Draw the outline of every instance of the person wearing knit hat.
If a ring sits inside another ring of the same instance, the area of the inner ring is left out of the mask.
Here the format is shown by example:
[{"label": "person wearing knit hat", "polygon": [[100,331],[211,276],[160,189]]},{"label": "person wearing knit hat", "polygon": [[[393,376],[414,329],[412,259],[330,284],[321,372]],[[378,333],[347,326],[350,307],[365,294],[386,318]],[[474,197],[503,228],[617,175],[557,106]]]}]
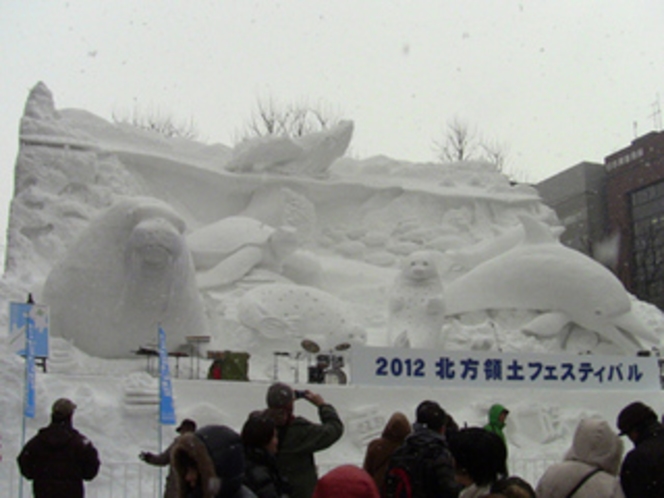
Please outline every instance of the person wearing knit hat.
[{"label": "person wearing knit hat", "polygon": [[634,430],[639,430],[657,420],[657,416],[653,409],[641,402],[636,401],[630,404],[623,409],[619,414],[617,421],[617,425],[620,431],[620,435],[627,435]]},{"label": "person wearing knit hat", "polygon": [[39,430],[38,434],[28,441],[17,458],[20,471],[25,478],[33,481],[33,494],[35,498],[81,498],[85,496],[84,482],[96,478],[100,465],[98,453],[92,442],[73,427],[72,418],[77,405],[67,398],[60,398],[52,404],[50,425]]},{"label": "person wearing knit hat", "polygon": [[621,435],[627,435],[635,447],[628,453],[623,461],[620,472],[620,482],[626,498],[659,498],[664,497],[664,426],[660,423],[654,410],[644,403],[638,401],[630,404],[623,408],[617,418],[617,425]]},{"label": "person wearing knit hat", "polygon": [[370,475],[364,470],[353,465],[342,465],[335,468],[323,476],[318,482],[311,498],[379,498],[380,496],[375,483]]},{"label": "person wearing knit hat", "polygon": [[[268,408],[265,412],[267,416],[273,419],[277,427],[279,445],[276,457],[278,470],[291,486],[291,498],[310,498],[318,480],[314,453],[328,448],[341,438],[344,429],[343,424],[335,408],[324,400],[322,396],[309,390],[295,392],[288,384],[278,382],[271,385],[265,395]],[[302,399],[317,407],[320,423],[314,423],[302,417],[293,415],[295,399]]]},{"label": "person wearing knit hat", "polygon": [[60,420],[64,420],[71,419],[76,408],[76,405],[70,400],[66,398],[61,398],[56,400],[52,406],[51,415],[53,419]]},{"label": "person wearing knit hat", "polygon": [[[145,451],[139,452],[139,459],[151,465],[162,467],[169,466],[169,470],[166,477],[163,498],[175,498],[177,495],[175,476],[171,466],[171,452],[177,438],[176,437],[165,450],[160,453],[154,453]],[[196,431],[197,426],[196,422],[190,419],[183,419],[175,431],[180,435]]]}]

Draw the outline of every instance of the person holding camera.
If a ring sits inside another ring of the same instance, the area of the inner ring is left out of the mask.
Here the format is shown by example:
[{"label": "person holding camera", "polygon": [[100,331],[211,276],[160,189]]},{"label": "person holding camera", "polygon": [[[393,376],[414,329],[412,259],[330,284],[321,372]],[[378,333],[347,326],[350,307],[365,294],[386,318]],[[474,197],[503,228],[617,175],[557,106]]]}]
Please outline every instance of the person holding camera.
[{"label": "person holding camera", "polygon": [[[314,453],[328,448],[342,437],[344,428],[335,408],[326,402],[321,395],[308,390],[295,391],[285,383],[277,382],[268,389],[266,399],[268,408],[265,413],[276,423],[278,435],[277,468],[291,485],[291,498],[311,498],[318,479]],[[296,399],[303,399],[317,407],[320,423],[314,423],[302,417],[294,415],[294,403]]]}]

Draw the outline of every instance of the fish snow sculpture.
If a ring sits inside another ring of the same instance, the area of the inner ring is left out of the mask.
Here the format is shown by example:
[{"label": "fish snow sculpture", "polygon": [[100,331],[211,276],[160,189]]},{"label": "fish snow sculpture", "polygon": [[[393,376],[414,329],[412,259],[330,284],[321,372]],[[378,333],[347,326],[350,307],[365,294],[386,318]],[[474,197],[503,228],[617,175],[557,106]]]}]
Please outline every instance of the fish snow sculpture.
[{"label": "fish snow sculpture", "polygon": [[344,344],[363,344],[367,341],[365,332],[355,321],[347,305],[333,295],[315,288],[288,284],[269,284],[253,288],[242,297],[238,304],[238,319],[242,324],[269,339],[283,339],[292,340],[299,345],[304,340],[312,341],[322,349],[332,349]]},{"label": "fish snow sculpture", "polygon": [[523,241],[511,249],[481,264],[448,285],[445,290],[446,316],[472,311],[496,309],[522,309],[543,311],[544,312],[521,329],[539,336],[553,336],[561,332],[565,325],[572,322],[599,335],[628,354],[644,348],[644,342],[657,345],[661,339],[641,323],[632,311],[630,298],[621,282],[605,267],[579,252],[568,248],[556,241],[548,227],[527,216],[520,216],[525,231]]}]

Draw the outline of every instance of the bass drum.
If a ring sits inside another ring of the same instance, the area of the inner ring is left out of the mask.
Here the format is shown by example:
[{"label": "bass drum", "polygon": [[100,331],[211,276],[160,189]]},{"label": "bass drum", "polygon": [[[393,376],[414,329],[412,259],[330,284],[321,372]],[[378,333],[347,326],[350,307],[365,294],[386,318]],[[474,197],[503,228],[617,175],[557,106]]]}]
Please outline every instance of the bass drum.
[{"label": "bass drum", "polygon": [[343,385],[347,384],[347,377],[344,371],[339,368],[333,368],[327,369],[324,373],[324,383],[332,385]]}]

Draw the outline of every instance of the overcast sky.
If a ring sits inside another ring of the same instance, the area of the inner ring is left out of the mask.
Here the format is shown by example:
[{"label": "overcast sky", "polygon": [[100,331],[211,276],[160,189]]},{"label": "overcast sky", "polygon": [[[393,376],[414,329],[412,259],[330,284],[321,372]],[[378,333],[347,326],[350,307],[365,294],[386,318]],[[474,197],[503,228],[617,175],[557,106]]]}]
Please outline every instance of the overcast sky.
[{"label": "overcast sky", "polygon": [[128,113],[135,107],[160,109],[182,120],[194,119],[203,139],[232,145],[235,134],[250,117],[259,98],[324,107],[340,117],[355,121],[352,153],[360,157],[382,154],[399,159],[426,161],[434,159],[433,143],[442,135],[446,122],[456,116],[475,126],[485,137],[505,144],[509,152],[508,168],[530,181],[539,181],[583,160],[602,162],[606,155],[629,144],[636,132],[641,135],[655,128],[655,101],[664,97],[664,3],[660,0],[442,0],[438,1],[348,0],[253,1],[245,0],[69,0],[1,0],[0,7],[0,226],[4,232],[12,188],[20,117],[30,88],[41,80],[52,90],[57,108],[79,107],[110,120],[112,113]]}]

